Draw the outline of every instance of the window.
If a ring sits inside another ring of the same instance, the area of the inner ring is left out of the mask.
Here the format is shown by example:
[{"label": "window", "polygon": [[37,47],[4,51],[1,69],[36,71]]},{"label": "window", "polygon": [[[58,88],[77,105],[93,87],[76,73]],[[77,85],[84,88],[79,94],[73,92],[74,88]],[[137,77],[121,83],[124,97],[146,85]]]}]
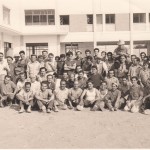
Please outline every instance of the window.
[{"label": "window", "polygon": [[74,57],[77,49],[78,51],[78,44],[74,43],[69,43],[71,44],[65,44],[65,51],[66,53],[71,51],[72,52],[73,52]]},{"label": "window", "polygon": [[107,24],[114,24],[115,22],[115,14],[106,14],[106,21],[105,19],[106,23]]},{"label": "window", "polygon": [[69,25],[69,15],[61,15],[60,18],[60,25]]},{"label": "window", "polygon": [[10,9],[9,9],[5,7],[3,7],[3,22],[6,24],[10,24]]},{"label": "window", "polygon": [[26,50],[27,56],[31,56],[32,54],[41,55],[43,50],[47,50],[48,52],[48,43],[26,43]]},{"label": "window", "polygon": [[134,13],[133,16],[133,23],[146,23],[146,14],[144,13]]},{"label": "window", "polygon": [[96,17],[97,24],[102,24],[103,20],[102,22],[102,14],[97,14]]},{"label": "window", "polygon": [[4,57],[6,58],[7,57],[7,53],[10,48],[12,48],[12,44],[8,42],[4,42]]},{"label": "window", "polygon": [[87,24],[93,24],[93,15],[87,15]]},{"label": "window", "polygon": [[25,24],[28,25],[55,25],[55,11],[54,9],[50,9],[48,10],[25,10]]}]

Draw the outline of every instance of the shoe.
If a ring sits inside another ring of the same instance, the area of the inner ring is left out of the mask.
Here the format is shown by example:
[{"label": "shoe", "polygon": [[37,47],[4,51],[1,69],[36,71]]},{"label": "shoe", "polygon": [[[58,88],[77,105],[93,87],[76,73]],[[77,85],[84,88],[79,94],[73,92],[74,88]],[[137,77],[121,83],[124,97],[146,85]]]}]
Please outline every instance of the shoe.
[{"label": "shoe", "polygon": [[54,112],[59,112],[59,110],[56,106],[54,109]]},{"label": "shoe", "polygon": [[30,113],[31,113],[31,107],[28,107],[27,112]]},{"label": "shoe", "polygon": [[0,107],[2,107],[3,109],[4,106],[2,101],[0,101]]},{"label": "shoe", "polygon": [[110,108],[110,111],[114,111],[114,108]]},{"label": "shoe", "polygon": [[114,107],[114,111],[117,111],[119,109],[115,108]]},{"label": "shoe", "polygon": [[148,115],[150,115],[150,109],[147,109],[143,111],[143,114]]},{"label": "shoe", "polygon": [[62,108],[62,110],[66,110],[68,108],[66,104],[64,104]]},{"label": "shoe", "polygon": [[97,111],[98,109],[97,105],[93,105],[95,106],[92,108],[91,107],[91,111]]},{"label": "shoe", "polygon": [[22,107],[19,112],[19,113],[23,113],[25,111]]},{"label": "shoe", "polygon": [[42,112],[46,112],[46,107],[45,106],[41,106],[43,107],[41,108]]},{"label": "shoe", "polygon": [[79,105],[76,106],[78,107],[76,107],[78,111],[82,111],[83,110],[83,106]]},{"label": "shoe", "polygon": [[51,110],[49,109],[47,109],[47,113],[51,113]]}]

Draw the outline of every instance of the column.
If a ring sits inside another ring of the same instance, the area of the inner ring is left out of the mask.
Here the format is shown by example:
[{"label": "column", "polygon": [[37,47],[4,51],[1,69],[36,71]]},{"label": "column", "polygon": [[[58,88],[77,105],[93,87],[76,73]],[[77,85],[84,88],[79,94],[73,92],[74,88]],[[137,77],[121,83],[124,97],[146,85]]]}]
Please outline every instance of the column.
[{"label": "column", "polygon": [[96,18],[96,14],[95,10],[96,12],[95,4],[95,0],[93,0],[93,36],[94,48],[98,47],[97,46],[97,42],[96,33],[97,30],[96,25],[97,27]]},{"label": "column", "polygon": [[147,11],[146,16],[146,31],[149,31],[149,23],[150,25],[149,20],[149,13]]}]

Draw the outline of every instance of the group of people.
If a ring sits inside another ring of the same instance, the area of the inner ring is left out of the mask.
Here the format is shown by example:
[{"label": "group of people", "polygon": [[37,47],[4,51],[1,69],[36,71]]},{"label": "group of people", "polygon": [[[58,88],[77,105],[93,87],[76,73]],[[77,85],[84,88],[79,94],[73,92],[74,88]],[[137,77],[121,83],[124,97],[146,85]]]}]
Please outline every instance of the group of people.
[{"label": "group of people", "polygon": [[116,111],[119,109],[132,112],[139,112],[145,114],[149,114],[150,104],[150,80],[149,57],[142,51],[139,58],[138,56],[129,54],[127,49],[123,40],[119,40],[117,48],[112,52],[107,53],[96,48],[92,51],[88,49],[85,50],[85,57],[82,57],[82,52],[79,50],[76,51],[76,56],[74,57],[72,51],[54,57],[54,54],[43,50],[41,55],[32,54],[29,60],[25,55],[25,51],[20,51],[19,54],[14,56],[15,57],[7,56],[5,60],[2,52],[0,55],[0,107],[12,106],[10,105],[15,104],[20,106],[19,113],[23,113],[26,109],[26,112],[31,113],[32,109],[36,109],[40,111],[50,113],[51,111],[58,112],[59,110],[74,109],[80,111],[89,106],[91,111],[104,111],[107,109],[111,111]]}]

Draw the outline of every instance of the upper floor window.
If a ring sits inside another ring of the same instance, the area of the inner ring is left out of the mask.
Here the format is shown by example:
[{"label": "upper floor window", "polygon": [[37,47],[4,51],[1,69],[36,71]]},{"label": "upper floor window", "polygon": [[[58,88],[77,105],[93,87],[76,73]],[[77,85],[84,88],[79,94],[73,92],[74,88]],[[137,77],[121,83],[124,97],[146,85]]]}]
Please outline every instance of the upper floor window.
[{"label": "upper floor window", "polygon": [[106,14],[106,19],[105,20],[106,24],[115,24],[115,14]]},{"label": "upper floor window", "polygon": [[69,25],[69,15],[60,15],[60,25]]},{"label": "upper floor window", "polygon": [[146,14],[144,13],[134,13],[133,16],[133,23],[146,23]]},{"label": "upper floor window", "polygon": [[3,7],[3,22],[6,24],[10,24],[10,9],[9,9],[5,7]]},{"label": "upper floor window", "polygon": [[97,14],[96,16],[96,20],[97,24],[102,24],[103,20],[102,22],[103,17],[102,19],[102,14]]},{"label": "upper floor window", "polygon": [[25,24],[28,25],[55,25],[55,10],[53,9],[49,9],[47,10],[25,10]]},{"label": "upper floor window", "polygon": [[87,15],[87,24],[93,24],[93,15]]}]

